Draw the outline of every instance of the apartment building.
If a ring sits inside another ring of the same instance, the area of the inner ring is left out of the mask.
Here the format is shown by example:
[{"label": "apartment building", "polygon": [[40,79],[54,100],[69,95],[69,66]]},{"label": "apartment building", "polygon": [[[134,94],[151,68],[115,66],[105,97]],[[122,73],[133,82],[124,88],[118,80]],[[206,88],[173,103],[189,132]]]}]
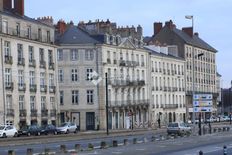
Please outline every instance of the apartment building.
[{"label": "apartment building", "polygon": [[[149,99],[148,95],[147,80],[148,52],[142,49],[141,39],[139,40],[135,37],[121,37],[120,33],[111,33],[112,25],[109,21],[103,22],[82,23],[76,26],[71,22],[67,24],[63,21],[59,21],[57,24],[57,43],[61,46],[58,50],[58,72],[60,95],[60,99],[61,121],[71,120],[76,122],[81,130],[106,129],[106,78],[105,73],[108,73],[108,96],[109,110],[108,114],[109,118],[109,129],[119,129],[132,127],[132,116],[133,118],[133,127],[144,127],[148,126]],[[133,32],[137,37],[137,32]],[[97,27],[99,29],[91,29]]]},{"label": "apartment building", "polygon": [[150,79],[150,97],[151,101],[150,105],[151,111],[150,116],[151,114],[151,126],[157,126],[157,120],[160,119],[161,124],[165,125],[170,122],[186,122],[186,116],[185,93],[185,67],[184,69],[185,60],[177,56],[177,46],[160,46],[150,45],[144,47],[150,51],[150,74],[151,72]]},{"label": "apartment building", "polygon": [[56,47],[54,44],[54,30],[52,21],[53,21],[51,17],[44,17],[36,20],[24,15],[24,0],[16,0],[12,1],[8,0],[0,0],[0,27],[1,53],[0,66],[1,74],[0,93],[1,97],[0,104],[0,124],[12,124],[19,127],[36,123],[39,124],[56,123],[58,110],[57,101],[56,59]]},{"label": "apartment building", "polygon": [[[154,44],[158,44],[177,45],[178,49],[178,56],[184,58],[186,61],[185,67],[186,77],[186,102],[188,119],[192,118],[191,117],[193,101],[192,99],[193,89],[193,79],[194,81],[194,87],[195,93],[200,94],[213,94],[213,109],[216,109],[216,100],[218,95],[216,87],[216,56],[217,50],[200,38],[198,33],[194,33],[192,27],[182,28],[182,30],[176,28],[175,24],[171,21],[166,22],[164,27],[162,23],[154,23],[154,35],[147,40],[147,44],[151,45]],[[214,114],[217,111],[213,111]],[[192,78],[194,74],[194,79]]]}]

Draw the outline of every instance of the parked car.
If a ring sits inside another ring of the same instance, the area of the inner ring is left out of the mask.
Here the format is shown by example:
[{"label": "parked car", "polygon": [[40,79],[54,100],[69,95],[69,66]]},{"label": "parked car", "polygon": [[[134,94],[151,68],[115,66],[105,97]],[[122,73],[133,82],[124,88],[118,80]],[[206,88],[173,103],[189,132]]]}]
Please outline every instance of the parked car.
[{"label": "parked car", "polygon": [[33,135],[38,135],[38,136],[42,134],[43,132],[41,128],[42,127],[40,127],[37,125],[33,125],[29,126],[25,126],[21,128],[18,132],[19,136],[24,135],[30,136]]},{"label": "parked car", "polygon": [[56,135],[58,132],[56,126],[52,125],[53,124],[49,124],[42,127],[42,133],[46,135],[48,134],[52,134]]},{"label": "parked car", "polygon": [[10,125],[0,125],[0,137],[6,138],[7,137],[13,137],[18,135],[18,131],[17,130],[14,126]]},{"label": "parked car", "polygon": [[58,133],[63,133],[67,134],[71,132],[76,133],[77,133],[77,125],[74,123],[68,122],[66,122],[62,124],[60,125],[62,126],[58,127],[57,128]]},{"label": "parked car", "polygon": [[228,116],[224,116],[222,117],[223,121],[230,121],[230,117]]},{"label": "parked car", "polygon": [[206,122],[216,122],[217,121],[217,117],[213,116],[209,117],[211,118],[206,119]]},{"label": "parked car", "polygon": [[174,123],[169,123],[167,129],[167,133],[170,134],[177,134],[179,135],[191,133],[191,128],[188,124],[180,122],[172,122]]}]

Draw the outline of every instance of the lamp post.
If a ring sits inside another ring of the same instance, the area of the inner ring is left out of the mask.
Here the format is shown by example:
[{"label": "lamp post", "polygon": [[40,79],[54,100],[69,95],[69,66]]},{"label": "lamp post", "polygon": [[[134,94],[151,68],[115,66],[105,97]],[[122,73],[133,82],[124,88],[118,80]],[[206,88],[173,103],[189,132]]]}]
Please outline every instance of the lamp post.
[{"label": "lamp post", "polygon": [[107,73],[105,73],[105,78],[106,86],[105,90],[106,88],[106,125],[107,135],[109,135],[109,130],[108,117],[108,80]]}]

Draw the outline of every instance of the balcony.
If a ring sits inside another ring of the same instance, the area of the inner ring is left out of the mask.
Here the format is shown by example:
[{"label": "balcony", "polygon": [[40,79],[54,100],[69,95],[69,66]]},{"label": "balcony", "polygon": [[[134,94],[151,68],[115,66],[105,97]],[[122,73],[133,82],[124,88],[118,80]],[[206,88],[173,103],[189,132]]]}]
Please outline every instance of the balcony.
[{"label": "balcony", "polygon": [[37,85],[33,84],[30,84],[30,92],[36,92],[37,90]]},{"label": "balcony", "polygon": [[18,83],[18,91],[22,91],[25,92],[26,90],[26,84],[24,83]]},{"label": "balcony", "polygon": [[47,85],[40,85],[40,92],[42,92],[46,93],[47,91]]},{"label": "balcony", "polygon": [[37,117],[37,109],[31,109],[31,117]]},{"label": "balcony", "polygon": [[170,70],[167,70],[167,74],[170,75]]},{"label": "balcony", "polygon": [[50,116],[52,117],[56,117],[56,110],[54,109],[55,110],[50,110]]},{"label": "balcony", "polygon": [[48,117],[48,110],[46,109],[42,109],[41,112],[41,117]]},{"label": "balcony", "polygon": [[145,80],[138,80],[138,85],[140,86],[144,86],[145,84]]},{"label": "balcony", "polygon": [[20,109],[19,112],[19,116],[20,118],[28,116],[27,115],[26,110],[24,109]]},{"label": "balcony", "polygon": [[164,68],[163,70],[163,74],[166,74],[166,70]]},{"label": "balcony", "polygon": [[159,89],[158,85],[157,87],[156,85],[156,91],[160,90]]},{"label": "balcony", "polygon": [[41,62],[40,60],[40,68],[42,68],[46,69],[46,63],[43,59]]},{"label": "balcony", "polygon": [[55,68],[55,64],[52,62],[50,62],[49,65],[49,69],[54,70]]},{"label": "balcony", "polygon": [[155,87],[153,85],[151,89],[153,91],[155,91]]},{"label": "balcony", "polygon": [[165,92],[169,90],[168,89],[167,87],[164,87],[164,90]]},{"label": "balcony", "polygon": [[21,66],[25,66],[25,59],[23,58],[18,58],[18,65]]},{"label": "balcony", "polygon": [[109,58],[107,58],[107,63],[110,64],[111,64],[111,59]]},{"label": "balcony", "polygon": [[5,55],[5,63],[8,64],[12,65],[13,64],[13,60],[12,56],[8,55]]},{"label": "balcony", "polygon": [[7,111],[6,115],[9,117],[14,117],[14,109],[7,109]]},{"label": "balcony", "polygon": [[178,90],[177,87],[173,87],[173,90],[174,92]]},{"label": "balcony", "polygon": [[120,59],[119,66],[126,66],[126,64],[125,60],[121,60]]},{"label": "balcony", "polygon": [[178,108],[178,104],[164,104],[163,108],[166,109],[174,109]]},{"label": "balcony", "polygon": [[49,86],[49,92],[51,93],[55,93],[56,91],[56,86]]},{"label": "balcony", "polygon": [[117,60],[113,60],[113,63],[116,64],[117,64]]},{"label": "balcony", "polygon": [[36,65],[36,61],[33,59],[31,60],[29,60],[29,67],[34,67],[35,69]]},{"label": "balcony", "polygon": [[5,89],[9,91],[13,91],[14,87],[14,83],[12,82],[6,82],[5,85]]}]

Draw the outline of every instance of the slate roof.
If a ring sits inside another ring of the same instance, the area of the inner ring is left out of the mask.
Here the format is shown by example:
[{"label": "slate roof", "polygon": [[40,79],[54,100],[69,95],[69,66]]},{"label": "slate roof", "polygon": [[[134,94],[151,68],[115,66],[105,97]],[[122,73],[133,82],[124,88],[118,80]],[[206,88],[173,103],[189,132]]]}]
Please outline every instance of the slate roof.
[{"label": "slate roof", "polygon": [[176,28],[174,28],[173,31],[180,37],[188,44],[193,45],[197,47],[198,47],[209,50],[215,52],[217,52],[217,50],[215,49],[203,40],[202,39],[195,35],[192,36],[194,37],[191,37],[181,30],[180,30]]},{"label": "slate roof", "polygon": [[73,25],[70,25],[62,35],[58,36],[56,36],[56,40],[57,44],[94,44],[99,43],[99,41],[90,36],[88,33],[81,29]]}]

